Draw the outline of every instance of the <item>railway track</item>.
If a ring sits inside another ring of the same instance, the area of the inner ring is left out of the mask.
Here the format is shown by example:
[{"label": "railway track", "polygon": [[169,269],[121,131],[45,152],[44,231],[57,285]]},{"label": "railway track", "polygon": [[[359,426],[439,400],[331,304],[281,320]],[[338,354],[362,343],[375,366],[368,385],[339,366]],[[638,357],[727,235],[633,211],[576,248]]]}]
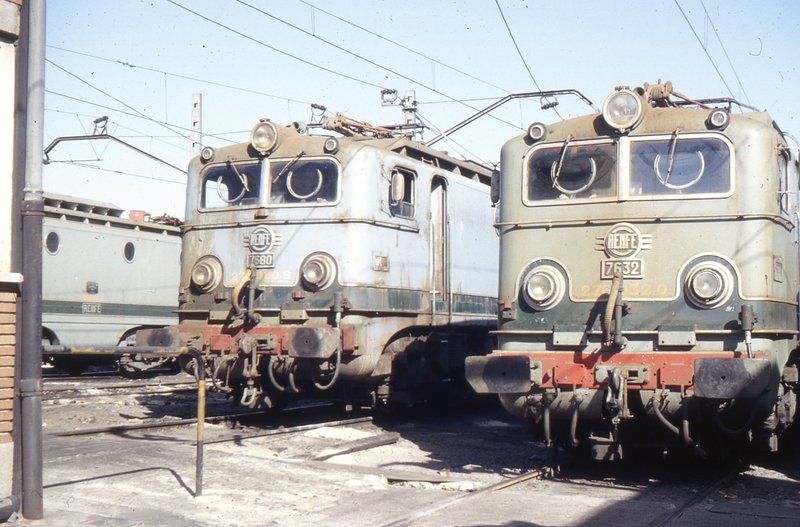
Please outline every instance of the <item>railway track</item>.
[{"label": "railway track", "polygon": [[[550,486],[547,490],[540,488],[530,489],[530,500],[541,504],[542,510],[546,510],[547,496],[556,493],[568,494],[575,491],[566,490],[562,487],[597,487],[618,490],[626,490],[639,493],[640,499],[646,501],[657,487],[653,485],[623,485],[612,483],[600,483],[582,480],[573,480],[549,468],[536,468],[520,475],[442,500],[382,524],[382,527],[403,527],[417,525],[445,524],[453,519],[441,514],[451,507],[469,510],[493,506],[484,502],[492,495],[512,488],[518,485],[535,480],[546,480]],[[721,488],[730,485],[738,475],[738,470],[729,470],[700,486],[692,486],[684,496],[664,507],[668,509],[660,514],[651,510],[649,522],[644,516],[640,524],[647,527],[663,527],[681,525],[683,515],[693,507],[707,499]],[[606,513],[601,510],[595,515],[598,517]],[[536,522],[537,518],[527,518]],[[547,520],[543,519],[543,524],[548,524]]]},{"label": "railway track", "polygon": [[[274,414],[233,410],[231,406],[218,406],[206,422],[228,422],[229,426],[206,426],[207,458],[205,465],[207,485],[227,506],[211,518],[192,508],[191,446],[194,442],[194,394],[177,394],[176,403],[185,415],[170,406],[157,420],[138,417],[114,425],[113,417],[150,403],[174,398],[170,393],[132,398],[109,389],[107,399],[44,409],[55,414],[92,408],[99,420],[73,430],[52,430],[52,425],[73,425],[74,420],[53,421],[45,438],[51,477],[47,492],[51,503],[78,499],[64,512],[100,510],[104,517],[131,519],[135,514],[121,505],[113,494],[99,498],[105,488],[132,494],[153,486],[140,520],[157,509],[165,518],[174,513],[178,502],[187,524],[216,525],[222,514],[235,514],[226,525],[243,524],[254,514],[272,518],[280,525],[330,524],[411,526],[548,524],[553,525],[635,524],[650,527],[674,527],[710,517],[713,508],[738,513],[748,502],[729,500],[730,494],[751,492],[746,476],[687,467],[577,468],[567,461],[564,471],[554,475],[545,468],[545,450],[525,439],[528,431],[505,425],[498,433],[498,415],[474,409],[475,416],[451,412],[373,421],[370,415],[348,415],[329,405],[296,407]],[[772,514],[790,515],[793,510],[770,505]],[[139,476],[142,470],[162,470],[162,477]],[[788,482],[783,494],[790,498],[797,495]],[[764,488],[763,497],[774,496],[774,487]],[[97,382],[79,383],[91,391]],[[272,485],[263,485],[267,472]],[[727,525],[748,525],[744,520]],[[766,522],[764,526],[789,525]]]},{"label": "railway track", "polygon": [[70,400],[90,398],[105,397],[116,394],[133,395],[163,395],[173,393],[183,393],[196,392],[196,384],[188,382],[177,382],[173,383],[156,383],[136,385],[118,385],[96,386],[89,389],[77,387],[47,388],[43,390],[43,401],[49,401]]}]

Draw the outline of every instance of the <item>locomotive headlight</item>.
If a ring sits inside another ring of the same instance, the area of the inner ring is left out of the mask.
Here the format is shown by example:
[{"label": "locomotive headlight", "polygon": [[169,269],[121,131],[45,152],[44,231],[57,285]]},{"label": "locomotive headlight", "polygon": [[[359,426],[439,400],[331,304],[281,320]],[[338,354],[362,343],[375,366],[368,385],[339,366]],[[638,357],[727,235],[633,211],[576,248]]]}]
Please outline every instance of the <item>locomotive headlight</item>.
[{"label": "locomotive headlight", "polygon": [[215,256],[207,255],[200,258],[193,267],[191,273],[191,282],[196,288],[203,292],[208,292],[213,290],[220,284],[222,277],[222,264]]},{"label": "locomotive headlight", "polygon": [[727,268],[716,262],[703,262],[693,267],[687,275],[685,287],[686,295],[690,302],[698,307],[705,309],[710,309],[718,307],[723,304],[730,298],[733,288],[733,277]]},{"label": "locomotive headlight", "polygon": [[528,272],[523,281],[523,295],[527,303],[532,307],[538,310],[547,310],[558,304],[563,298],[566,288],[565,280],[561,272],[554,267],[547,265],[542,265],[533,268]]},{"label": "locomotive headlight", "polygon": [[205,146],[201,151],[200,156],[203,162],[207,162],[213,159],[215,154],[215,152],[213,148],[209,146]]},{"label": "locomotive headlight", "polygon": [[323,144],[323,148],[324,152],[331,154],[337,153],[340,147],[339,141],[335,138],[327,138]]},{"label": "locomotive headlight", "polygon": [[726,110],[722,109],[714,109],[709,115],[707,120],[707,124],[708,128],[716,130],[723,130],[727,127],[730,122],[730,114]]},{"label": "locomotive headlight", "polygon": [[542,123],[538,122],[533,122],[528,128],[528,135],[531,140],[535,142],[541,140],[545,138],[547,134],[547,130],[546,126]]},{"label": "locomotive headlight", "polygon": [[272,123],[265,119],[262,119],[252,128],[250,142],[254,149],[263,154],[265,154],[273,150],[277,144],[278,136],[277,130]]},{"label": "locomotive headlight", "polygon": [[336,276],[336,267],[335,262],[331,256],[323,253],[319,253],[311,255],[305,259],[300,268],[302,284],[305,288],[311,291],[318,291],[326,288],[332,284]]},{"label": "locomotive headlight", "polygon": [[639,121],[643,114],[643,108],[642,99],[632,91],[627,89],[620,89],[609,96],[605,101],[603,107],[603,117],[607,124],[621,132],[623,132],[635,126]]}]

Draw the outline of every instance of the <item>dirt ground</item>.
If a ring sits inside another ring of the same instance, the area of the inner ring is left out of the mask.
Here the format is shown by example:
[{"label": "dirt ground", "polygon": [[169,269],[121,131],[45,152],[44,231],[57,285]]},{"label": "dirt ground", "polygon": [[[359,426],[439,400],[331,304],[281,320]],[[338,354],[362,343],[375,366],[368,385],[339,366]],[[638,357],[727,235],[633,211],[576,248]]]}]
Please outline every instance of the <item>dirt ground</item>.
[{"label": "dirt ground", "polygon": [[[53,432],[83,427],[192,415],[194,393],[179,395],[105,395],[46,402],[43,411],[45,425],[44,478],[45,519],[40,521],[18,520],[19,526],[268,526],[485,525],[515,527],[542,525],[797,525],[800,520],[800,456],[789,457],[769,466],[755,466],[707,490],[718,479],[719,471],[702,465],[611,468],[597,465],[566,470],[567,479],[532,480],[495,492],[478,494],[474,491],[545,466],[547,451],[532,439],[526,424],[510,417],[491,404],[466,410],[429,412],[373,421],[368,419],[342,426],[326,426],[302,432],[220,442],[235,433],[228,424],[207,424],[202,496],[195,496],[195,429],[191,427],[151,429],[82,436],[58,436]],[[313,459],[355,442],[388,434],[396,434],[396,442],[323,460]],[[240,434],[298,424],[303,418],[291,422],[272,416],[250,424]],[[352,419],[330,408],[306,420]],[[209,415],[228,407],[228,401],[211,397]],[[701,499],[673,518],[687,501],[699,495]]]}]

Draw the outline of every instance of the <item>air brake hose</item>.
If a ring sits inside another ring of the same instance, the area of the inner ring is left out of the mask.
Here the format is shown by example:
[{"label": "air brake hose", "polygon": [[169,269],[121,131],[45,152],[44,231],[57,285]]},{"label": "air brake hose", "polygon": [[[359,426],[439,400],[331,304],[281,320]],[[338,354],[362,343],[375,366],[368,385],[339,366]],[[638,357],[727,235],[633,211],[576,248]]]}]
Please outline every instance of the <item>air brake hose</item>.
[{"label": "air brake hose", "polygon": [[573,447],[577,447],[579,444],[577,437],[577,428],[579,412],[580,407],[581,403],[579,400],[574,400],[571,418],[570,423],[570,442]]},{"label": "air brake hose", "polygon": [[240,280],[235,287],[232,294],[231,303],[234,310],[237,316],[241,316],[244,313],[239,304],[239,297],[243,288],[249,281],[253,270],[248,267]]},{"label": "air brake hose", "polygon": [[286,392],[286,388],[279,383],[275,377],[274,371],[274,367],[273,362],[275,357],[274,355],[270,355],[267,367],[268,378],[273,387],[280,392]]},{"label": "air brake hose", "polygon": [[690,446],[701,459],[705,459],[707,455],[704,449],[695,441],[691,437],[689,431],[689,400],[685,399],[683,406],[682,427],[682,437],[686,445]]},{"label": "air brake hose", "polygon": [[737,429],[731,429],[721,421],[719,409],[713,412],[713,419],[720,430],[725,434],[734,436],[743,434],[750,429],[758,412],[758,406],[754,404],[750,415],[744,425]]},{"label": "air brake hose", "polygon": [[659,421],[671,432],[676,435],[680,435],[681,434],[680,430],[666,419],[659,408],[660,404],[656,402],[656,394],[654,393],[651,399],[651,404],[653,408],[655,414]]},{"label": "air brake hose", "polygon": [[552,446],[551,430],[550,413],[550,406],[551,402],[550,398],[545,395],[543,399],[543,421],[544,443],[547,448]]},{"label": "air brake hose", "polygon": [[611,288],[609,292],[603,319],[604,342],[607,346],[613,344],[613,339],[611,331],[611,323],[614,317],[616,303],[622,280],[620,273],[615,273],[612,282]]},{"label": "air brake hose", "polygon": [[326,391],[332,388],[338,380],[340,372],[343,345],[340,325],[343,311],[344,298],[342,292],[336,292],[334,295],[334,304],[333,308],[335,315],[335,327],[340,330],[339,341],[337,344],[336,357],[336,361],[334,367],[334,372],[330,381],[324,385],[314,381],[313,384],[318,391]]},{"label": "air brake hose", "polygon": [[334,367],[334,371],[333,375],[331,379],[327,384],[323,385],[315,381],[313,383],[316,389],[320,391],[326,391],[332,388],[338,380],[339,376],[341,363],[342,353],[341,347],[339,344],[336,351],[336,361]]}]

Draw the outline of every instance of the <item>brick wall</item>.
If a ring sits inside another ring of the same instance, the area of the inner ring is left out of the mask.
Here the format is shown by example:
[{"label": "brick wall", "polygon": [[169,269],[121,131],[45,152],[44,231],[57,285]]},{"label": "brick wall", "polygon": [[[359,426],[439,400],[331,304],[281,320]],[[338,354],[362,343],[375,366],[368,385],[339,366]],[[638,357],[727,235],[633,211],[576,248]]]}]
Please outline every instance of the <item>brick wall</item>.
[{"label": "brick wall", "polygon": [[0,444],[11,442],[11,434],[13,414],[12,410],[13,400],[14,365],[16,342],[15,338],[16,328],[16,309],[17,295],[14,293],[0,292]]}]

